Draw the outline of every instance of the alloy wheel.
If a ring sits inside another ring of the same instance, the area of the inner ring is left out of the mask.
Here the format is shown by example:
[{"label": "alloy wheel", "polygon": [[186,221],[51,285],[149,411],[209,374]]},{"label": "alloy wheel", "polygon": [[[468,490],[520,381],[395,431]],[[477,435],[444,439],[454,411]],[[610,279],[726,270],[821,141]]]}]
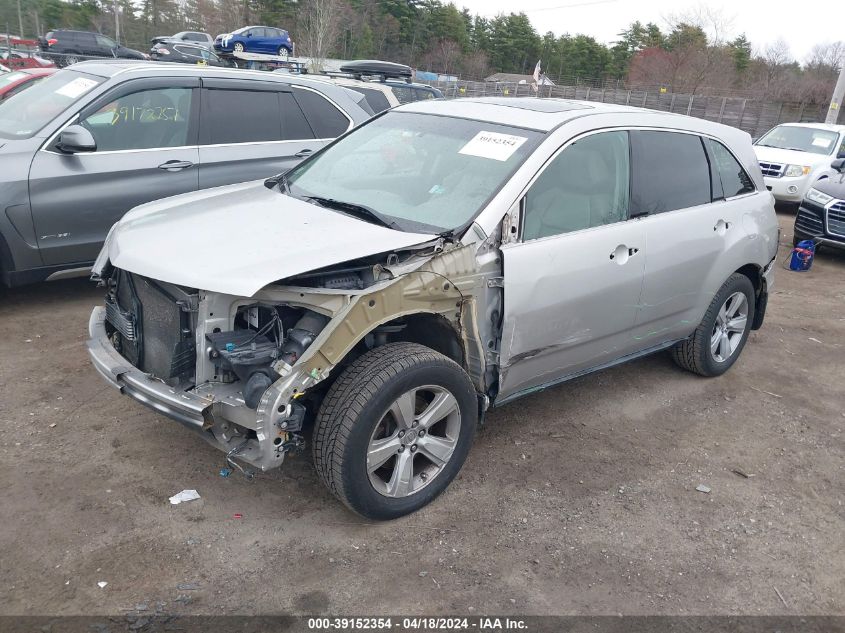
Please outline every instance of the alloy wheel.
[{"label": "alloy wheel", "polygon": [[367,449],[367,470],[371,484],[380,494],[390,497],[406,497],[416,493],[429,484],[446,468],[457,446],[461,427],[460,407],[454,395],[443,387],[429,385],[411,389],[397,398],[380,419],[371,436]]},{"label": "alloy wheel", "polygon": [[749,307],[746,295],[742,292],[734,292],[727,299],[720,308],[715,321],[710,343],[711,352],[715,361],[720,363],[728,360],[739,347],[748,324],[748,315]]}]

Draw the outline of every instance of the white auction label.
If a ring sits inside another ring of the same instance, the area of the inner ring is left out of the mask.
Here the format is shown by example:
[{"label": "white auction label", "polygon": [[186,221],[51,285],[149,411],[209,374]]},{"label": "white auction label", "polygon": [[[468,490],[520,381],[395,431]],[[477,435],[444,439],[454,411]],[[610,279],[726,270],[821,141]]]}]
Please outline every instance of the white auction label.
[{"label": "white auction label", "polygon": [[460,154],[468,155],[501,161],[507,161],[510,157],[527,139],[526,137],[498,133],[488,131],[481,131],[459,150]]},{"label": "white auction label", "polygon": [[97,85],[97,81],[81,77],[78,77],[61,88],[57,89],[54,93],[74,99],[82,95],[93,87]]}]

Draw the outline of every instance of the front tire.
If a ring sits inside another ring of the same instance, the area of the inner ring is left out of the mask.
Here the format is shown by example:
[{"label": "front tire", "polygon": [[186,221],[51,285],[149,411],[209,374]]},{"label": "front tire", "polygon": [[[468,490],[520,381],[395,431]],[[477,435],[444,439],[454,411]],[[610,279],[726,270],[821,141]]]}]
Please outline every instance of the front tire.
[{"label": "front tire", "polygon": [[745,275],[733,273],[716,294],[699,325],[691,337],[675,345],[671,351],[673,359],[680,367],[703,376],[712,377],[723,374],[736,362],[744,347],[754,321],[755,295],[753,284]]},{"label": "front tire", "polygon": [[413,343],[393,343],[371,350],[353,362],[330,388],[318,412],[312,446],[315,468],[321,480],[337,498],[353,511],[367,518],[378,520],[395,519],[420,509],[439,495],[456,476],[467,456],[477,425],[478,407],[474,388],[467,374],[453,361],[432,349]]},{"label": "front tire", "polygon": [[236,42],[233,46],[233,52],[238,53],[243,53],[245,49],[244,50],[244,45],[240,42]]}]

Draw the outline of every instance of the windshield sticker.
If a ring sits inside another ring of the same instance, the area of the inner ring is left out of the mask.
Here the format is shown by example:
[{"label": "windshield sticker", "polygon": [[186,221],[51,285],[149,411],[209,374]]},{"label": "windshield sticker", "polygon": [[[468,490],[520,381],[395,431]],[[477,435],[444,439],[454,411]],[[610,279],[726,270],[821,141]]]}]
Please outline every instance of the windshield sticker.
[{"label": "windshield sticker", "polygon": [[97,81],[81,77],[75,79],[64,86],[56,90],[55,93],[75,100],[77,98],[92,88],[97,85]]},{"label": "windshield sticker", "polygon": [[813,145],[823,148],[829,148],[831,144],[832,140],[828,138],[815,138],[811,141]]},{"label": "windshield sticker", "polygon": [[485,131],[481,131],[465,145],[459,151],[460,154],[468,155],[501,161],[507,161],[511,156],[527,139],[527,137],[518,136]]}]

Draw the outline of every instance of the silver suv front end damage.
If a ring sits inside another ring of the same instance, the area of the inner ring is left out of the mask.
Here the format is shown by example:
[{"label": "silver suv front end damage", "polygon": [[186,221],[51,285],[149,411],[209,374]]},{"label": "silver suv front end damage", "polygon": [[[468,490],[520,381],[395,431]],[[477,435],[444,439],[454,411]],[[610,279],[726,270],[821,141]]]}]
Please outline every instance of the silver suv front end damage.
[{"label": "silver suv front end damage", "polygon": [[[388,342],[418,339],[452,357],[466,369],[483,401],[495,386],[498,343],[497,327],[501,312],[501,263],[496,240],[480,240],[471,244],[445,244],[440,239],[400,258],[396,253],[367,268],[368,282],[363,288],[337,287],[338,274],[329,271],[274,283],[248,298],[212,292],[171,288],[162,282],[134,279],[133,284],[159,286],[162,294],[173,297],[183,292],[170,318],[164,309],[153,315],[129,309],[132,300],[119,297],[120,291],[112,291],[106,307],[96,307],[90,318],[88,350],[94,365],[108,383],[144,405],[185,425],[228,455],[264,471],[281,465],[287,452],[303,447],[301,429],[319,403],[320,392],[343,365],[364,351]],[[169,358],[156,361],[153,333],[167,317],[179,322],[184,342],[177,333],[163,348],[180,350]],[[261,333],[277,326],[258,325],[262,308],[274,316],[287,309],[301,316],[296,323],[279,320],[278,330],[284,333],[277,350]],[[267,351],[267,363],[251,373],[236,363],[253,361]],[[141,361],[133,355],[135,330],[148,350]],[[95,272],[106,287],[113,283],[107,272],[109,265],[103,261]],[[236,324],[254,319],[245,330],[236,330]]]}]

